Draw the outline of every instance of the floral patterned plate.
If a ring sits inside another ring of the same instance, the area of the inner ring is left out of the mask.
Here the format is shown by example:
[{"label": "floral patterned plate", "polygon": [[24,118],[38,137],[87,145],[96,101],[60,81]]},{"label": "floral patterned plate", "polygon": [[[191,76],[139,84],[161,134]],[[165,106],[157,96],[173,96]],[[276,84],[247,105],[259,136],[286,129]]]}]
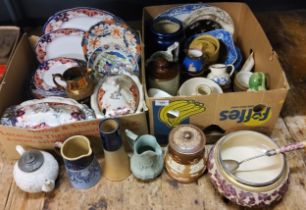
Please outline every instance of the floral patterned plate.
[{"label": "floral patterned plate", "polygon": [[88,68],[91,68],[97,72],[102,76],[106,75],[115,74],[126,71],[130,73],[138,75],[139,73],[139,67],[132,54],[128,53],[125,46],[122,46],[118,44],[114,43],[108,43],[110,44],[105,44],[95,50],[91,55],[88,61]]},{"label": "floral patterned plate", "polygon": [[97,118],[116,117],[129,114],[138,113],[144,108],[144,102],[142,86],[139,81],[138,77],[125,72],[121,74],[117,75],[107,76],[100,80],[98,85],[96,87],[94,92],[91,97],[91,106],[95,113]]},{"label": "floral patterned plate", "polygon": [[63,57],[82,60],[85,61],[85,57],[84,57],[81,44],[83,35],[84,35],[84,31],[77,29],[58,29],[42,36],[40,38],[36,46],[35,51],[39,62],[42,63],[47,60],[59,57]]},{"label": "floral patterned plate", "polygon": [[52,31],[62,28],[70,28],[79,29],[85,31],[89,31],[90,27],[101,21],[112,21],[114,20],[122,22],[120,18],[109,12],[93,8],[81,7],[75,7],[77,8],[72,8],[67,10],[63,10],[58,12],[49,18],[43,28],[43,33],[49,33]]},{"label": "floral patterned plate", "polygon": [[52,75],[57,73],[62,74],[69,68],[78,66],[82,65],[86,65],[81,63],[81,61],[71,59],[62,57],[58,57],[60,58],[56,58],[48,60],[39,65],[34,74],[31,83],[32,88],[32,92],[34,96],[38,94],[38,98],[43,98],[49,96],[61,96],[66,97],[66,94],[64,90],[60,89],[54,84]]},{"label": "floral patterned plate", "polygon": [[117,43],[118,45],[125,46],[128,53],[132,54],[135,60],[138,61],[141,53],[140,38],[138,33],[129,27],[126,23],[120,22],[112,22],[102,21],[97,24],[91,27],[84,35],[82,42],[83,51],[86,58],[89,59],[92,53],[99,47],[106,44],[113,43]]},{"label": "floral patterned plate", "polygon": [[93,111],[86,106],[87,105],[80,104],[76,101],[72,99],[65,98],[59,97],[50,97],[43,99],[37,99],[26,101],[18,105],[7,108],[4,113],[0,120],[0,122],[2,125],[19,127],[24,128],[36,129],[52,127],[83,120],[89,120],[95,118]]}]

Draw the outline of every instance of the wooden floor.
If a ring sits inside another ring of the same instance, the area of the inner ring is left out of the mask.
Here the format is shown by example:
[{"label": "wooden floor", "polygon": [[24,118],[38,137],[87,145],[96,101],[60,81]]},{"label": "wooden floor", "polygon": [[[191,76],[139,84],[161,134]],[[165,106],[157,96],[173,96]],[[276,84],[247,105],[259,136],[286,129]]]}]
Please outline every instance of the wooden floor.
[{"label": "wooden floor", "polygon": [[[13,180],[12,175],[13,163],[7,160],[1,151],[0,156],[0,209],[11,210],[26,209],[35,210],[60,209],[86,209],[90,210],[111,209],[119,210],[124,209],[140,210],[153,209],[174,209],[178,210],[209,209],[217,210],[226,209],[239,209],[239,207],[230,203],[219,195],[213,187],[206,174],[195,183],[191,184],[181,184],[169,178],[165,171],[159,178],[152,182],[148,183],[143,183],[136,180],[131,176],[124,181],[118,183],[108,181],[103,177],[98,185],[88,190],[74,190],[69,184],[63,168],[61,168],[61,173],[54,192],[47,194],[43,193],[34,195],[23,192],[17,188]],[[306,11],[288,11],[286,12],[272,12],[256,14],[268,36],[286,72],[291,88],[285,106],[273,132],[272,136],[280,145],[306,140],[306,43]],[[306,161],[306,152],[299,151],[289,156],[289,162],[291,173],[289,190],[285,195],[281,202],[270,208],[284,210],[306,209],[306,169],[305,165]]]}]

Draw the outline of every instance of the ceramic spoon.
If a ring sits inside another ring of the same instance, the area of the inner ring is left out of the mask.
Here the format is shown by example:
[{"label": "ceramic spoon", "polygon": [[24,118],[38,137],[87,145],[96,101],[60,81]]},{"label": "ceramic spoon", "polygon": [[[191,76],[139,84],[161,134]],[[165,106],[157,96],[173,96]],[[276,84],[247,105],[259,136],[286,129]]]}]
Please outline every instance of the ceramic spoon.
[{"label": "ceramic spoon", "polygon": [[242,163],[258,158],[264,156],[273,156],[277,154],[282,153],[288,152],[300,149],[306,148],[306,141],[302,141],[302,142],[291,144],[275,149],[267,150],[265,153],[261,154],[245,159],[241,161],[232,160],[230,159],[226,160],[222,160],[223,164],[223,165],[228,171],[232,173],[236,171]]}]

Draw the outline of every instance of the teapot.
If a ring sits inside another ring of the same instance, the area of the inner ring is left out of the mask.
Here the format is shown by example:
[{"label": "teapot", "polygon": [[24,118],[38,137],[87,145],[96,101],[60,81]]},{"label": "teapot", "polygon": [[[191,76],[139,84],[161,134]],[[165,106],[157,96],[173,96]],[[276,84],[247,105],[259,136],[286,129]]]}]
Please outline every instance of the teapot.
[{"label": "teapot", "polygon": [[158,176],[162,172],[163,168],[163,157],[162,150],[155,137],[151,135],[146,134],[139,137],[138,135],[127,129],[124,131],[131,141],[129,141],[130,145],[133,149],[133,154],[130,160],[131,171],[135,177],[141,180],[151,180]]},{"label": "teapot", "polygon": [[16,147],[17,152],[21,155],[20,159],[15,163],[13,173],[14,179],[18,187],[22,190],[26,192],[32,193],[43,192],[49,192],[53,190],[55,186],[55,181],[58,175],[59,167],[58,163],[54,157],[49,153],[43,151],[37,150],[32,150],[26,151],[22,146],[18,145]]}]

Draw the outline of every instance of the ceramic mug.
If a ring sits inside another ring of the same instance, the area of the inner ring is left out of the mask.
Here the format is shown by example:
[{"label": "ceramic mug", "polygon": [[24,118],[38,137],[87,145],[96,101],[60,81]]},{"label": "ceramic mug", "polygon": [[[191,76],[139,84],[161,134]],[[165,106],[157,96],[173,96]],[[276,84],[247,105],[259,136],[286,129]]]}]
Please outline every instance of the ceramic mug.
[{"label": "ceramic mug", "polygon": [[64,164],[71,184],[74,188],[79,189],[87,189],[97,184],[101,177],[101,169],[99,163],[96,158],[91,148],[89,139],[85,136],[80,135],[76,135],[70,137],[62,143],[57,141],[55,147],[60,149],[60,153],[64,160]]}]

